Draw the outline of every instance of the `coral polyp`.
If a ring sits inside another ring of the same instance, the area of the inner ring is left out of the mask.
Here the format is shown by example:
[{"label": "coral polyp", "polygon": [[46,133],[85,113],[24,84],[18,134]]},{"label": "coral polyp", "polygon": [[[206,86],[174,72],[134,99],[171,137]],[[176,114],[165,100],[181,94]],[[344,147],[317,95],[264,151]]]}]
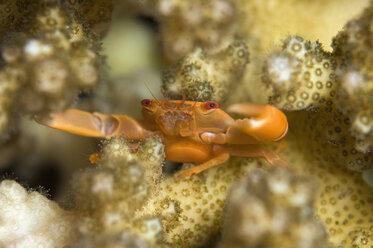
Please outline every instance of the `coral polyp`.
[{"label": "coral polyp", "polygon": [[273,86],[274,93],[271,97],[270,101],[277,106],[283,109],[291,110],[314,109],[325,109],[330,105],[335,95],[335,83],[334,79],[335,75],[333,68],[335,68],[335,62],[330,58],[330,54],[322,50],[321,43],[305,41],[300,37],[290,37],[284,41],[282,51],[272,54],[268,60],[264,68],[264,81],[269,86]]}]

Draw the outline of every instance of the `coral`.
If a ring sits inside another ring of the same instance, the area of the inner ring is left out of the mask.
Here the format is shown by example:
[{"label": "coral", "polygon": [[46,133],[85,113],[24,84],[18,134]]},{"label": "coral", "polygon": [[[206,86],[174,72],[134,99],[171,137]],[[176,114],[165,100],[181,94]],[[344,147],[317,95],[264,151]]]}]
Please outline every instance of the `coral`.
[{"label": "coral", "polygon": [[181,99],[183,93],[187,99],[197,101],[214,101],[223,102],[226,98],[231,88],[238,84],[240,79],[249,60],[248,48],[244,42],[236,40],[227,47],[219,50],[213,53],[209,53],[205,50],[199,48],[185,57],[181,59],[165,71],[162,78],[163,82],[162,87],[168,97],[175,99]]},{"label": "coral", "polygon": [[273,168],[267,172],[260,170],[252,170],[247,178],[242,182],[232,187],[228,196],[227,201],[224,218],[223,237],[219,247],[300,247],[329,247],[327,240],[327,236],[322,224],[314,219],[313,204],[315,200],[315,186],[308,178],[296,177],[288,170],[281,168]]},{"label": "coral", "polygon": [[238,32],[240,27],[237,22],[240,12],[236,5],[235,1],[229,0],[213,0],[211,1],[201,0],[189,2],[174,0],[146,0],[136,7],[155,17],[160,24],[160,31],[162,38],[162,48],[165,64],[168,65],[190,53],[197,47],[208,48],[219,46],[225,37],[231,37]]},{"label": "coral", "polygon": [[337,1],[331,0],[300,1],[296,0],[270,1],[265,2],[258,0],[249,1],[241,0],[237,0],[238,4],[244,13],[250,13],[241,19],[240,25],[242,25],[243,32],[249,39],[253,40],[253,45],[255,45],[255,49],[261,52],[267,52],[275,47],[280,40],[290,34],[296,34],[311,40],[319,39],[319,41],[327,46],[332,38],[343,26],[347,21],[360,13],[362,9],[369,4],[369,0],[350,1],[346,0]]},{"label": "coral", "polygon": [[345,243],[352,245],[351,246],[351,247],[356,248],[367,248],[372,246],[371,243],[372,239],[373,241],[372,235],[372,231],[367,229],[360,229],[350,232],[349,235],[349,241]]},{"label": "coral", "polygon": [[28,23],[31,15],[33,15],[36,7],[37,9],[37,5],[35,2],[27,1],[17,1],[5,0],[0,2],[0,9],[1,13],[0,22],[0,33],[1,41],[5,41],[3,39],[7,37],[4,35],[10,31],[18,30],[19,31],[23,29],[24,23]]},{"label": "coral", "polygon": [[[370,243],[369,236],[372,208],[371,190],[362,182],[358,173],[350,173],[344,168],[337,165],[323,157],[314,156],[314,151],[306,148],[318,146],[312,143],[306,146],[297,138],[300,134],[294,133],[289,136],[289,152],[281,156],[290,161],[298,161],[293,163],[299,171],[314,178],[318,183],[319,190],[314,190],[312,184],[301,178],[296,178],[288,172],[277,169],[267,174],[258,171],[260,176],[252,172],[251,168],[256,162],[252,159],[247,160],[233,159],[227,164],[211,169],[199,175],[188,178],[180,179],[173,177],[161,178],[160,171],[162,156],[148,157],[157,150],[156,154],[162,155],[160,141],[150,139],[140,146],[137,152],[132,151],[126,142],[121,139],[112,139],[104,148],[103,164],[110,165],[114,175],[120,178],[129,178],[119,172],[125,163],[128,167],[142,168],[139,178],[143,175],[149,175],[148,179],[142,181],[142,191],[136,191],[136,186],[140,180],[132,184],[125,183],[115,184],[115,178],[111,184],[108,175],[104,175],[101,167],[84,172],[76,178],[83,185],[91,185],[79,194],[78,206],[88,206],[88,217],[81,222],[80,227],[83,232],[103,233],[107,235],[117,235],[127,228],[134,234],[144,239],[141,232],[136,232],[135,224],[144,220],[160,221],[161,225],[160,236],[157,240],[162,240],[176,247],[190,247],[208,243],[211,237],[219,233],[222,227],[220,223],[225,200],[230,185],[249,175],[247,182],[258,183],[256,187],[250,184],[254,195],[270,206],[278,205],[282,206],[286,216],[295,218],[286,223],[304,223],[308,234],[310,226],[317,226],[312,219],[312,202],[315,201],[315,213],[326,227],[331,243],[337,245],[350,244],[358,242],[356,236],[363,235]],[[270,188],[280,182],[282,186],[286,181],[291,187],[290,193],[282,196],[287,200],[281,200],[280,196],[272,196]],[[302,239],[304,233],[294,233],[294,241],[285,240],[284,242],[293,242],[299,238],[306,247],[316,240],[324,244],[322,229],[312,229],[317,237],[314,241]],[[231,226],[239,225],[240,218],[235,217],[236,210],[228,210],[227,215],[230,221],[223,229],[223,233],[229,232]],[[290,199],[298,199],[304,197],[306,206],[300,204],[297,208],[289,203]],[[120,192],[138,192],[128,203]],[[108,218],[107,213],[117,212],[122,213],[112,222],[107,222]],[[127,162],[114,166],[117,158],[121,161],[129,159],[131,163]],[[148,158],[148,162],[141,165],[138,158]],[[304,127],[302,122],[290,118],[290,123],[298,123]],[[117,190],[111,196],[107,197],[110,188]],[[126,219],[127,213],[134,213],[133,217]],[[269,227],[261,219],[258,224]],[[237,197],[246,205],[244,197]],[[77,186],[78,193],[84,187]],[[304,214],[297,218],[295,213]],[[266,179],[254,181],[257,177]],[[284,236],[278,236],[277,243]],[[92,189],[102,189],[101,193]],[[248,219],[253,215],[247,212]],[[145,168],[146,164],[154,164]],[[250,198],[254,205],[255,200]],[[157,245],[166,245],[161,242]],[[229,240],[223,241],[231,244]],[[255,216],[259,215],[256,210]],[[146,187],[148,191],[144,194]],[[306,118],[302,119],[307,122]]]},{"label": "coral", "polygon": [[371,153],[373,145],[373,114],[371,110],[373,87],[371,71],[372,57],[370,50],[371,38],[370,24],[373,17],[373,7],[369,6],[360,17],[347,23],[344,29],[334,39],[332,44],[333,52],[329,53],[323,50],[319,42],[311,43],[299,37],[290,37],[285,41],[281,52],[272,54],[265,67],[264,77],[266,82],[273,87],[274,92],[271,97],[274,104],[282,109],[295,110],[314,108],[336,113],[343,119],[348,119],[349,131],[355,141],[355,149],[365,154]]},{"label": "coral", "polygon": [[11,118],[12,118],[11,113],[11,109],[16,99],[16,94],[20,87],[18,83],[18,76],[10,71],[2,71],[4,72],[0,72],[0,78],[2,82],[2,84],[0,90],[0,134],[9,127],[8,126]]},{"label": "coral", "polygon": [[352,134],[357,140],[357,149],[365,153],[373,151],[373,111],[371,107],[373,104],[373,83],[372,79],[373,73],[372,69],[373,59],[373,54],[370,47],[373,45],[373,33],[371,28],[373,17],[373,6],[369,6],[362,14],[359,18],[348,22],[345,27],[334,39],[332,44],[333,48],[333,54],[338,63],[338,67],[336,71],[338,86],[337,103],[338,109],[348,116],[351,121],[351,125],[350,129]]},{"label": "coral", "polygon": [[102,159],[98,168],[85,170],[75,177],[74,184],[75,185],[77,210],[84,216],[79,222],[79,229],[82,234],[92,236],[98,234],[116,237],[122,233],[128,231],[144,240],[150,245],[157,245],[163,247],[170,244],[174,247],[187,247],[196,246],[208,242],[211,236],[220,232],[220,220],[228,187],[239,178],[246,174],[248,167],[240,168],[239,163],[231,168],[224,166],[207,171],[204,175],[181,179],[170,177],[163,178],[161,171],[164,157],[163,146],[158,138],[148,139],[141,143],[136,151],[131,149],[131,144],[121,138],[111,140],[104,145]]},{"label": "coral", "polygon": [[87,236],[83,237],[76,243],[71,247],[76,248],[118,248],[122,247],[141,248],[150,248],[155,247],[150,245],[142,239],[128,232],[124,232],[119,235],[103,235]]},{"label": "coral", "polygon": [[[246,175],[251,175],[247,181],[254,183],[255,174],[251,170],[254,160],[233,159],[227,164],[209,170],[200,175],[184,179],[178,179],[173,177],[161,178],[160,170],[163,159],[162,146],[157,138],[147,140],[139,148],[138,152],[132,151],[128,142],[122,139],[113,139],[104,145],[102,161],[98,167],[83,171],[75,177],[76,209],[81,217],[76,220],[81,236],[75,245],[88,247],[93,242],[108,246],[118,244],[136,243],[140,247],[148,247],[156,243],[162,247],[172,243],[172,247],[191,247],[205,243],[220,230],[220,222],[226,196],[230,185]],[[266,178],[268,187],[290,181],[295,196],[304,196],[305,202],[310,203],[316,194],[316,209],[319,217],[327,227],[332,243],[339,244],[350,242],[360,242],[356,237],[369,237],[369,223],[372,199],[366,198],[370,191],[358,179],[358,174],[350,175],[339,167],[326,167],[330,162],[319,161],[315,163],[315,158],[305,147],[294,142],[297,135],[293,135],[290,140],[291,157],[306,175],[316,175],[321,191],[316,191],[306,182],[278,169],[266,176],[260,171],[261,178]],[[260,199],[271,196],[263,193],[266,184],[260,181],[256,192],[253,184],[252,191]],[[284,202],[276,198],[275,203],[267,203],[271,206]],[[293,213],[294,209],[285,204],[284,209]],[[232,228],[228,224],[225,230]],[[305,217],[311,214],[306,211]],[[236,219],[228,217],[232,222]],[[295,197],[289,199],[300,199]],[[319,167],[320,162],[323,166]],[[343,224],[344,228],[339,227]]]},{"label": "coral", "polygon": [[[297,36],[291,37],[284,41],[283,49],[270,54],[264,65],[263,82],[272,89],[270,99],[272,103],[281,108],[294,111],[288,115],[290,131],[288,141],[290,153],[282,156],[287,161],[292,161],[292,165],[302,174],[312,176],[317,182],[321,190],[316,196],[316,214],[325,225],[329,236],[329,241],[339,247],[369,244],[373,242],[368,230],[372,229],[371,189],[364,183],[361,174],[349,171],[343,166],[356,171],[367,170],[372,164],[372,154],[369,150],[369,135],[365,135],[365,140],[357,135],[353,125],[356,115],[348,109],[353,108],[357,112],[370,109],[367,105],[354,103],[347,95],[352,95],[361,102],[368,102],[370,97],[348,86],[344,80],[348,79],[358,84],[363,81],[359,74],[368,70],[353,64],[358,61],[363,62],[361,51],[360,57],[351,55],[352,51],[357,51],[364,48],[363,42],[359,45],[348,46],[349,42],[354,41],[352,37],[346,39],[346,32],[353,23],[358,23],[366,19],[371,7],[356,20],[349,22],[344,31],[338,34],[333,43],[333,49],[332,53],[325,51],[319,42],[309,42]],[[365,83],[364,90],[369,91],[369,84]]]},{"label": "coral", "polygon": [[0,206],[1,210],[0,217],[0,247],[64,247],[70,244],[76,239],[76,227],[74,223],[76,216],[68,212],[63,210],[55,203],[36,191],[27,192],[23,187],[14,181],[8,180],[3,180],[0,185]]},{"label": "coral", "polygon": [[[336,102],[336,98],[340,98],[339,93],[340,83],[336,77],[337,69],[339,64],[334,53],[326,53],[318,42],[313,43],[306,41],[299,37],[290,37],[283,43],[283,51],[274,53],[270,56],[264,67],[263,81],[273,89],[273,93],[270,97],[270,101],[278,107],[285,110],[307,110],[312,112],[307,120],[308,126],[306,131],[319,130],[315,135],[319,146],[321,145],[332,161],[338,164],[347,166],[348,168],[359,171],[366,170],[371,166],[373,159],[373,155],[361,149],[360,144],[365,140],[356,140],[351,134],[351,130],[353,126],[351,122],[353,117],[337,106]],[[315,151],[315,156],[319,156],[319,152]],[[365,99],[371,99],[367,95]]]},{"label": "coral", "polygon": [[[361,173],[354,172],[338,164],[331,157],[332,151],[324,148],[325,143],[321,143],[320,130],[321,126],[313,127],[316,121],[326,117],[321,117],[312,112],[301,111],[289,114],[289,126],[297,124],[297,129],[293,130],[288,137],[289,153],[281,155],[285,160],[290,161],[300,174],[310,176],[316,181],[319,189],[315,199],[315,213],[325,226],[331,243],[338,247],[351,247],[353,241],[350,236],[352,232],[356,236],[362,236],[369,237],[369,244],[373,242],[372,237],[367,236],[365,230],[371,230],[373,227],[373,204],[372,189],[363,181]],[[303,137],[299,140],[300,135]]]},{"label": "coral", "polygon": [[335,76],[334,72],[335,64],[330,58],[330,54],[322,50],[321,44],[317,42],[312,43],[305,41],[300,37],[290,37],[284,41],[282,51],[271,54],[264,67],[263,80],[267,85],[273,87],[273,94],[270,99],[276,106],[284,110],[319,109],[324,109],[331,105],[331,101],[335,95],[335,81],[333,80]]},{"label": "coral", "polygon": [[[352,85],[347,85],[345,80],[353,80],[348,83],[356,85],[363,82],[363,75],[367,70],[357,64],[365,62],[352,52],[364,48],[363,42],[359,44],[349,44],[356,39],[347,38],[352,23],[359,23],[366,19],[371,7],[369,7],[358,20],[349,22],[344,31],[340,32],[334,40],[332,53],[326,52],[318,42],[311,43],[299,37],[290,37],[284,43],[282,51],[273,53],[265,64],[263,81],[273,90],[270,99],[276,106],[289,110],[296,111],[289,115],[289,126],[297,126],[292,130],[294,136],[289,136],[292,143],[292,153],[288,158],[294,161],[293,165],[300,169],[304,174],[313,176],[318,183],[321,190],[316,200],[316,214],[325,225],[331,242],[339,247],[371,244],[373,241],[369,231],[372,227],[371,189],[365,185],[360,174],[346,170],[342,166],[357,171],[365,170],[371,166],[373,157],[369,149],[369,132],[364,136],[356,135],[356,113],[363,112],[371,108],[366,105],[353,102],[350,96],[362,103],[370,101],[368,95],[358,93]],[[369,86],[367,82],[364,89],[369,91]],[[294,49],[294,44],[302,49]]]},{"label": "coral", "polygon": [[101,66],[102,60],[98,53],[99,49],[98,39],[90,30],[86,28],[83,20],[65,6],[57,1],[42,1],[36,5],[29,5],[27,9],[32,12],[19,28],[18,32],[8,32],[3,42],[1,51],[3,63],[0,73],[2,84],[0,95],[0,133],[4,132],[11,121],[14,121],[19,114],[45,114],[52,111],[58,111],[66,108],[73,102],[80,91],[93,88],[102,77]]},{"label": "coral", "polygon": [[82,212],[83,216],[79,223],[79,229],[82,234],[93,236],[96,234],[117,235],[129,229],[135,235],[140,235],[149,245],[161,244],[162,232],[161,219],[155,215],[149,215],[141,218],[133,219],[135,213],[145,202],[149,194],[153,190],[154,180],[158,181],[161,176],[161,165],[164,158],[163,147],[157,139],[147,140],[142,144],[138,150],[138,155],[131,152],[130,144],[121,138],[111,140],[104,145],[102,157],[98,168],[90,169],[83,171],[75,177],[74,184],[76,195],[77,211]]},{"label": "coral", "polygon": [[[152,16],[159,22],[160,26],[164,64],[169,65],[184,56],[193,51],[195,47],[212,48],[220,45],[228,37],[238,36],[252,42],[255,48],[262,52],[272,48],[275,43],[289,33],[306,36],[310,39],[320,39],[324,43],[328,43],[337,30],[341,29],[343,24],[359,12],[370,1],[366,0],[353,1],[343,0],[343,2],[330,0],[326,1],[319,0],[315,2],[289,0],[264,2],[256,0],[252,1],[238,0],[215,0],[211,1],[201,0],[190,2],[174,0],[134,0],[125,2],[126,8],[134,9],[138,12]],[[314,16],[318,16],[318,22],[314,21]]]},{"label": "coral", "polygon": [[220,221],[227,192],[230,185],[244,175],[246,167],[232,166],[222,165],[217,168],[211,169],[200,175],[185,179],[179,179],[172,177],[165,178],[161,183],[157,185],[157,191],[149,200],[142,210],[136,214],[140,216],[145,216],[152,213],[163,215],[163,225],[166,233],[165,239],[176,247],[196,247],[208,243],[213,236],[218,234],[221,226]]},{"label": "coral", "polygon": [[113,9],[116,1],[114,0],[93,0],[95,1],[87,0],[70,0],[65,2],[68,6],[76,11],[76,15],[85,20],[86,25],[90,27],[93,31],[101,36],[103,36],[107,30],[108,26],[110,22]]}]

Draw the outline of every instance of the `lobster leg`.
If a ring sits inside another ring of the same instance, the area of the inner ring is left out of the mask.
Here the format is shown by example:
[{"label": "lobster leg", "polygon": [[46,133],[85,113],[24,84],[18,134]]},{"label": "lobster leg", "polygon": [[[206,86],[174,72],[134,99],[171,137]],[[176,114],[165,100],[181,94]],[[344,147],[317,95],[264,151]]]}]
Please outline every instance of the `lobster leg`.
[{"label": "lobster leg", "polygon": [[230,145],[228,149],[229,149],[229,154],[233,156],[244,157],[257,157],[264,158],[270,165],[275,166],[281,166],[293,170],[293,169],[288,163],[283,160],[274,152],[259,145]]},{"label": "lobster leg", "polygon": [[221,164],[227,161],[230,156],[246,157],[259,158],[264,158],[270,165],[274,166],[278,166],[285,167],[293,171],[293,168],[289,165],[283,160],[274,152],[259,145],[233,145],[225,146],[215,145],[218,149],[214,152],[214,156],[207,161],[201,164],[195,166],[187,170],[183,171],[176,176],[180,178],[193,175],[204,171],[208,169]]},{"label": "lobster leg", "polygon": [[122,136],[128,139],[142,139],[151,133],[142,127],[138,121],[126,115],[109,115],[98,113],[91,113],[75,109],[69,109],[63,112],[52,114],[51,119],[45,120],[36,120],[42,124],[57,129],[84,136],[107,138]]},{"label": "lobster leg", "polygon": [[228,112],[229,111],[248,116],[250,118],[240,119],[235,121],[227,132],[227,136],[236,136],[237,131],[239,131],[249,135],[253,137],[261,143],[267,143],[279,140],[283,138],[286,134],[288,130],[288,126],[287,119],[284,113],[278,109],[274,107],[269,105],[265,105],[249,103],[242,103],[238,104],[235,104],[228,107]]},{"label": "lobster leg", "polygon": [[224,152],[220,154],[203,163],[193,167],[187,170],[183,171],[176,176],[180,178],[184,177],[194,175],[213,167],[221,164],[227,161],[229,158],[230,157],[228,152]]},{"label": "lobster leg", "polygon": [[89,161],[91,164],[95,164],[99,162],[101,159],[103,153],[101,150],[100,152],[94,153],[89,156]]}]

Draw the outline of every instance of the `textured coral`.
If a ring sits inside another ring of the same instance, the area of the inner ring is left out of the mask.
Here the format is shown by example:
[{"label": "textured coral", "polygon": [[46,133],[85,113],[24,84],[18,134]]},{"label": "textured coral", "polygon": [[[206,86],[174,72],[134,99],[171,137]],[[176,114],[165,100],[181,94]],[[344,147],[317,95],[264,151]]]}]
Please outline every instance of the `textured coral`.
[{"label": "textured coral", "polygon": [[194,247],[208,243],[213,236],[219,233],[221,227],[220,222],[225,199],[230,185],[245,174],[245,167],[241,168],[233,165],[229,167],[225,164],[217,168],[211,169],[201,175],[192,177],[187,179],[179,179],[172,177],[167,178],[157,186],[158,190],[149,200],[143,210],[136,213],[141,216],[146,215],[151,213],[162,214],[164,217],[163,223],[166,234],[166,240],[174,245],[174,247]]},{"label": "textured coral", "polygon": [[1,13],[0,22],[0,33],[1,41],[3,41],[7,32],[16,30],[18,31],[22,30],[25,23],[29,23],[30,19],[30,15],[33,15],[36,7],[37,9],[37,3],[30,1],[20,1],[4,0],[0,2],[0,9]]},{"label": "textured coral", "polygon": [[348,128],[352,136],[356,139],[355,148],[359,151],[365,153],[372,153],[373,141],[373,113],[371,107],[373,103],[371,96],[373,92],[371,66],[373,61],[370,49],[372,41],[370,27],[373,16],[373,7],[369,6],[360,17],[347,23],[344,29],[333,39],[333,53],[324,52],[319,42],[311,43],[299,37],[292,37],[285,41],[282,52],[272,54],[265,67],[265,81],[273,86],[274,92],[272,101],[279,107],[291,110],[298,110],[308,108],[324,108],[326,112],[340,112],[343,116],[342,120],[347,118],[350,125]]},{"label": "textured coral", "polygon": [[0,217],[0,247],[63,247],[70,244],[76,239],[76,229],[74,223],[76,216],[68,212],[63,210],[55,203],[39,193],[34,191],[28,192],[24,188],[14,181],[8,180],[3,180],[0,185],[0,206],[1,210]]},{"label": "textured coral", "polygon": [[[297,125],[297,129],[290,133],[288,139],[289,150],[281,156],[293,165],[301,175],[307,175],[313,177],[317,183],[319,190],[316,196],[315,207],[317,216],[324,224],[328,233],[330,242],[339,247],[351,247],[353,243],[360,242],[353,239],[354,236],[365,236],[371,245],[373,240],[366,230],[371,230],[373,227],[373,204],[372,189],[363,181],[361,173],[351,171],[332,160],[330,155],[331,151],[325,148],[325,144],[320,142],[320,127],[312,127],[314,123],[321,118],[326,118],[318,116],[311,112],[302,111],[304,112],[296,112],[289,115],[289,126],[293,125]],[[301,134],[302,139],[299,138]]]},{"label": "textured coral", "polygon": [[211,236],[218,234],[220,229],[220,220],[227,191],[231,184],[244,175],[249,167],[241,167],[239,162],[229,168],[223,165],[208,171],[203,175],[180,179],[173,177],[162,178],[161,170],[164,157],[163,146],[157,138],[148,139],[139,146],[136,152],[130,148],[131,145],[122,139],[113,139],[104,145],[102,160],[97,168],[87,170],[77,175],[74,181],[78,211],[83,215],[79,225],[79,230],[86,235],[102,234],[111,237],[115,237],[128,230],[150,244],[164,246],[170,244],[174,247],[187,247],[196,246],[208,242]]},{"label": "textured coral", "polygon": [[364,152],[373,152],[373,109],[372,111],[373,100],[372,96],[373,92],[373,54],[370,49],[373,43],[373,32],[371,27],[373,18],[373,6],[369,6],[360,17],[347,23],[343,31],[338,34],[333,41],[333,54],[338,62],[337,74],[337,80],[339,85],[337,99],[338,108],[350,118],[351,122],[351,133],[357,140],[357,149]]},{"label": "textured coral", "polygon": [[266,63],[264,70],[264,81],[268,86],[272,86],[274,93],[270,100],[278,107],[285,110],[318,109],[324,109],[331,105],[331,101],[335,95],[335,89],[334,72],[335,64],[330,58],[330,54],[323,51],[320,43],[316,42],[313,43],[306,41],[299,37],[290,37],[284,42],[282,51],[272,54]]},{"label": "textured coral", "polygon": [[[141,247],[147,247],[155,241],[164,248],[167,244],[164,240],[173,243],[172,247],[189,247],[204,243],[220,230],[220,220],[228,188],[240,178],[249,173],[251,180],[256,177],[249,168],[255,160],[250,159],[243,163],[238,159],[232,159],[230,163],[209,170],[200,175],[181,180],[173,177],[160,179],[161,164],[163,159],[162,146],[157,139],[146,140],[135,154],[123,139],[113,139],[105,145],[101,164],[97,168],[84,171],[76,176],[75,183],[77,209],[82,217],[76,220],[82,237],[78,240],[77,247],[88,247],[94,242],[111,247],[111,245],[135,244]],[[369,234],[372,209],[371,192],[359,178],[360,174],[348,174],[343,168],[337,167],[324,160],[317,160],[305,146],[297,144],[299,135],[293,134],[289,140],[291,154],[283,157],[295,161],[298,169],[308,175],[313,175],[319,183],[320,190],[316,195],[316,207],[318,216],[327,227],[333,244],[351,244],[361,242],[371,242]],[[297,191],[293,196],[304,196],[307,202],[311,202],[313,198],[307,183],[284,172],[275,170],[267,180],[268,186],[289,180]],[[270,197],[262,193],[265,183],[259,183],[260,189],[254,194],[258,197]],[[269,207],[283,202],[277,198]],[[265,223],[266,218],[260,218],[259,223]],[[290,209],[284,205],[284,211],[295,211]],[[146,163],[140,162],[139,157]],[[226,229],[231,229],[229,224]]]},{"label": "textured coral", "polygon": [[249,60],[248,48],[244,42],[236,40],[225,48],[213,53],[209,53],[205,50],[198,48],[192,53],[178,61],[164,72],[162,89],[163,88],[167,96],[173,99],[181,99],[183,93],[187,99],[197,101],[217,101],[221,102],[225,100],[231,88],[238,84],[240,79]]},{"label": "textured coral", "polygon": [[[341,83],[336,79],[337,63],[334,53],[330,54],[322,50],[321,45],[317,42],[313,43],[306,41],[299,37],[290,37],[284,42],[282,51],[272,54],[264,66],[264,82],[273,89],[273,94],[269,100],[278,107],[285,110],[303,110],[314,111],[309,116],[307,121],[309,130],[319,130],[316,134],[319,144],[328,154],[331,160],[340,165],[345,165],[351,169],[361,171],[367,169],[372,165],[373,157],[372,153],[365,153],[359,149],[363,140],[356,140],[351,134],[352,125],[351,120],[352,117],[336,106],[335,102],[338,95],[338,90]],[[319,152],[315,150],[315,156],[319,156]],[[367,95],[365,99],[371,99]]]},{"label": "textured coral", "polygon": [[129,247],[134,248],[150,248],[154,247],[142,239],[134,235],[129,232],[124,232],[119,235],[105,235],[85,236],[83,237],[71,247],[76,248],[120,248],[125,247],[125,248]]},{"label": "textured coral", "polygon": [[371,245],[373,239],[372,236],[372,230],[366,229],[358,229],[349,233],[349,237],[348,242],[345,243],[352,245],[351,246],[351,247],[356,248],[365,248],[372,247],[372,243]]},{"label": "textured coral", "polygon": [[156,215],[149,215],[139,218],[133,218],[135,212],[144,204],[152,190],[154,190],[155,182],[160,180],[162,167],[161,166],[164,158],[163,147],[157,139],[146,140],[137,151],[138,154],[132,153],[130,146],[124,139],[113,139],[104,146],[102,158],[98,168],[88,169],[77,175],[74,181],[74,187],[76,191],[76,197],[77,209],[83,216],[79,222],[79,229],[82,234],[93,236],[100,234],[112,236],[117,236],[129,229],[133,235],[139,235],[146,242],[150,245],[161,244],[163,231],[160,217]]},{"label": "textured coral", "polygon": [[88,26],[98,34],[104,35],[110,22],[113,9],[116,1],[114,0],[70,0],[65,3],[69,6],[76,11],[76,13],[80,18],[85,20],[86,25]]},{"label": "textured coral", "polygon": [[[361,57],[368,57],[368,49],[363,56],[361,52],[354,54],[355,51],[364,50],[366,42],[357,43],[360,35],[348,36],[354,34],[352,26],[359,27],[370,15],[370,6],[359,19],[349,22],[344,30],[334,40],[332,53],[325,52],[319,43],[311,43],[298,37],[288,38],[284,43],[282,51],[273,53],[269,58],[264,67],[264,81],[272,88],[273,92],[270,99],[275,105],[285,109],[297,111],[289,115],[289,125],[291,130],[289,140],[291,154],[283,158],[293,161],[293,165],[306,175],[311,175],[316,179],[321,190],[316,200],[316,214],[326,226],[330,242],[339,247],[359,247],[370,246],[373,241],[370,231],[373,227],[372,190],[363,182],[361,174],[349,171],[342,166],[358,171],[365,170],[371,166],[373,157],[369,149],[370,140],[368,131],[363,135],[357,135],[356,127],[357,113],[370,109],[372,105],[365,105],[370,101],[371,97],[355,90],[354,86],[360,87],[364,84],[362,75],[368,70],[358,64],[367,62]],[[365,83],[365,90],[370,91],[369,83]],[[293,49],[295,44],[303,49]],[[351,97],[360,103],[354,102]]]},{"label": "textured coral", "polygon": [[83,20],[65,6],[57,1],[42,1],[38,4],[27,6],[32,13],[27,18],[17,32],[8,33],[2,44],[2,52],[3,65],[0,71],[2,82],[0,93],[0,133],[4,132],[10,121],[20,113],[43,114],[47,112],[60,110],[66,108],[73,102],[80,91],[90,89],[96,85],[101,77],[101,59],[98,53],[99,47],[98,40],[93,33],[86,28]]},{"label": "textured coral", "polygon": [[[311,2],[293,0],[264,2],[259,0],[248,1],[244,0],[215,0],[211,1],[201,0],[190,2],[175,0],[134,0],[128,1],[138,11],[155,17],[160,24],[163,44],[162,44],[165,62],[168,65],[192,51],[198,46],[209,48],[219,45],[226,37],[238,35],[252,41],[256,49],[263,51],[273,47],[273,43],[290,33],[304,35],[311,39],[319,39],[323,42],[328,43],[338,29],[342,28],[345,21],[357,14],[367,4],[369,0],[350,1],[346,0],[340,1],[329,0],[325,1],[321,0]],[[318,21],[314,20],[316,15]]]},{"label": "textured coral", "polygon": [[224,219],[223,239],[219,247],[285,247],[289,248],[294,247],[304,248],[313,247],[329,247],[327,240],[326,232],[320,222],[314,219],[313,204],[315,197],[315,185],[306,178],[296,178],[291,172],[281,168],[275,168],[265,172],[262,170],[252,170],[246,180],[232,187],[228,196]]}]

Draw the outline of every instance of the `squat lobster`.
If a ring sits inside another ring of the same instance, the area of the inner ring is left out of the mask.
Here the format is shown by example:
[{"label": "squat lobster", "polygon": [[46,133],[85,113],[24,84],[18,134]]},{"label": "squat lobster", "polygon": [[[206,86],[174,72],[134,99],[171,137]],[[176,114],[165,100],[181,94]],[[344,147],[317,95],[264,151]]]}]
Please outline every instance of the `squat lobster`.
[{"label": "squat lobster", "polygon": [[51,120],[38,121],[50,127],[85,136],[108,138],[122,136],[127,139],[134,140],[141,140],[156,135],[160,136],[164,145],[166,159],[175,162],[183,162],[198,163],[198,165],[182,172],[177,176],[184,177],[199,173],[207,169],[226,162],[230,156],[249,157],[263,157],[270,165],[278,165],[287,166],[286,162],[281,159],[276,153],[259,145],[282,139],[287,134],[288,128],[287,118],[282,112],[273,106],[248,103],[242,103],[231,105],[227,111],[249,116],[249,118],[235,120],[217,106],[217,102],[200,102],[180,100],[157,100],[145,99],[141,101],[143,120],[138,120],[126,115],[109,115],[98,113],[90,113],[74,109],[70,109],[60,113],[52,114]]}]

